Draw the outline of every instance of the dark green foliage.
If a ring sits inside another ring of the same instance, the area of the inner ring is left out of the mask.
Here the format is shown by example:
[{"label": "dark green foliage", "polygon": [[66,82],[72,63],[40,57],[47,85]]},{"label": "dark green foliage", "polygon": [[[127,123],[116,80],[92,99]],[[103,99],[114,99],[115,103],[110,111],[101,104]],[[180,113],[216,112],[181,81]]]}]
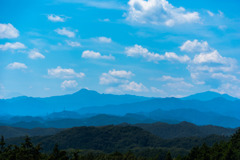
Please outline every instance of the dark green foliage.
[{"label": "dark green foliage", "polygon": [[190,152],[183,160],[239,160],[240,158],[240,130],[238,130],[232,137],[230,141],[226,142],[215,143],[212,147],[209,147],[205,144],[199,147],[194,147]]}]

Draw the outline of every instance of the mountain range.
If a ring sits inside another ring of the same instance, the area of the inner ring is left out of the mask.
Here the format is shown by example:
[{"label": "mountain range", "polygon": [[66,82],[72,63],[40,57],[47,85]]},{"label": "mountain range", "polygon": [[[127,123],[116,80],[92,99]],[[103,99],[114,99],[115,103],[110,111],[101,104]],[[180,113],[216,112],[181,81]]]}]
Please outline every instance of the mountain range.
[{"label": "mountain range", "polygon": [[152,123],[158,121],[170,123],[176,123],[184,121],[190,122],[199,125],[208,125],[208,124],[226,127],[230,127],[234,128],[240,126],[240,100],[225,94],[221,94],[213,92],[205,92],[182,98],[153,98],[130,95],[122,95],[102,94],[87,89],[83,89],[75,93],[67,95],[43,98],[25,97],[18,97],[10,99],[0,99],[0,109],[2,116],[0,116],[0,123],[10,125],[16,127],[32,128],[35,127],[46,127],[67,128],[77,126],[91,125],[96,126],[124,123],[124,122],[132,124],[141,123]]}]

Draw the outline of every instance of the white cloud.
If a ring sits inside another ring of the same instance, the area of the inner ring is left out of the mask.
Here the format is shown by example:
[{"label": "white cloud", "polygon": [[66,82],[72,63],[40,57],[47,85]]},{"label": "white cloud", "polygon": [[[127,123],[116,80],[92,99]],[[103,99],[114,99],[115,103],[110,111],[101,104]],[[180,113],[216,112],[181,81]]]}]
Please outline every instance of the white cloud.
[{"label": "white cloud", "polygon": [[208,42],[204,41],[199,41],[195,39],[196,40],[191,41],[189,40],[187,41],[180,47],[181,51],[184,51],[192,53],[201,52],[206,52],[211,50],[211,49],[208,44]]},{"label": "white cloud", "polygon": [[135,23],[146,24],[161,25],[165,25],[170,27],[176,25],[176,24],[195,23],[200,21],[200,17],[198,12],[189,12],[187,11],[182,7],[179,8],[175,7],[166,0],[129,0],[128,4],[129,6],[127,17],[126,19],[131,22]]},{"label": "white cloud", "polygon": [[98,37],[97,40],[102,43],[111,43],[112,41],[112,39],[111,38],[103,37]]},{"label": "white cloud", "polygon": [[207,53],[201,53],[197,55],[194,57],[193,61],[195,64],[208,63],[214,63],[225,64],[229,62],[233,62],[234,60],[232,58],[222,57],[217,50],[214,50],[214,51]]},{"label": "white cloud", "polygon": [[223,81],[229,81],[227,82],[231,81],[240,82],[240,80],[234,75],[229,74],[217,73],[213,73],[211,76],[211,78],[219,79]]},{"label": "white cloud", "polygon": [[14,69],[12,70],[17,69],[27,69],[27,67],[24,63],[14,62],[7,65],[8,70],[9,69]]},{"label": "white cloud", "polygon": [[48,75],[51,77],[64,79],[77,78],[82,78],[86,75],[84,73],[80,72],[81,73],[76,73],[74,70],[69,68],[70,69],[64,69],[59,66],[57,68],[49,69],[48,70]]},{"label": "white cloud", "polygon": [[117,70],[113,69],[114,70],[109,70],[109,72],[107,73],[102,73],[102,75],[100,77],[100,81],[99,83],[103,85],[116,84],[128,83],[128,80],[126,79],[131,79],[130,78],[135,75],[130,71],[121,70]]},{"label": "white cloud", "polygon": [[111,55],[105,56],[107,55],[102,55],[98,52],[91,51],[89,50],[85,50],[84,52],[83,50],[82,57],[83,58],[97,59],[101,59],[114,60],[115,58]]},{"label": "white cloud", "polygon": [[10,49],[15,50],[20,49],[24,49],[27,47],[25,45],[19,42],[11,43],[8,42],[2,45],[0,45],[0,49],[3,50],[8,50]]},{"label": "white cloud", "polygon": [[127,78],[128,79],[132,77],[133,76],[135,75],[130,71],[121,70],[117,70],[113,69],[114,70],[110,70],[108,73],[113,76],[116,77],[123,78]]},{"label": "white cloud", "polygon": [[74,47],[81,47],[81,44],[78,42],[74,41],[66,40],[66,42],[69,46]]},{"label": "white cloud", "polygon": [[126,84],[123,84],[119,86],[121,88],[125,91],[141,92],[145,92],[149,90],[141,83],[137,83],[133,81]]},{"label": "white cloud", "polygon": [[41,54],[38,50],[34,49],[30,51],[28,55],[29,58],[32,59],[44,59],[45,57],[45,56]]},{"label": "white cloud", "polygon": [[177,61],[181,62],[182,63],[189,61],[190,59],[187,55],[181,56],[179,56],[175,53],[171,52],[167,52],[163,55],[157,54],[159,53],[149,52],[148,49],[144,48],[140,45],[135,44],[133,47],[126,47],[125,50],[125,54],[126,52],[127,56],[134,57],[142,57],[148,60],[149,61],[157,62],[162,60]]},{"label": "white cloud", "polygon": [[78,82],[77,84],[76,80],[66,80],[61,83],[61,88],[65,89],[69,89],[76,88],[78,86]]},{"label": "white cloud", "polygon": [[60,28],[53,30],[56,32],[60,35],[63,35],[68,37],[71,38],[75,37],[75,32],[69,30],[64,27],[61,29]]},{"label": "white cloud", "polygon": [[0,24],[0,39],[6,38],[10,39],[11,38],[17,38],[19,36],[19,32],[12,24],[8,23],[9,24]]},{"label": "white cloud", "polygon": [[48,15],[48,20],[52,21],[53,22],[65,22],[65,18],[61,17],[63,16],[58,16],[53,14],[49,14],[51,15]]},{"label": "white cloud", "polygon": [[177,78],[169,76],[163,75],[163,76],[159,78],[155,78],[154,80],[163,81],[184,81],[184,78]]}]

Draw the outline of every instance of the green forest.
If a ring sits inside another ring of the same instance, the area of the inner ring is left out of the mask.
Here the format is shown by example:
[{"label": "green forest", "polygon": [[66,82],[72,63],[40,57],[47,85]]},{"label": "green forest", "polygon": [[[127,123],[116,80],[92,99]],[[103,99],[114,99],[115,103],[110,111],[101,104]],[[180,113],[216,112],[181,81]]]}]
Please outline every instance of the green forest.
[{"label": "green forest", "polygon": [[[110,152],[110,150],[107,151],[94,149],[93,150],[89,148],[85,149],[71,148],[71,146],[61,147],[56,143],[51,150],[44,149],[45,145],[41,145],[41,142],[38,144],[33,143],[31,137],[25,137],[23,141],[19,144],[8,144],[7,139],[5,142],[4,137],[1,138],[0,147],[0,159],[3,160],[174,160],[172,159],[179,160],[235,160],[240,159],[240,129],[228,140],[217,140],[217,142],[211,145],[208,145],[205,143],[199,146],[196,146],[189,150],[185,149],[174,148],[174,144],[172,144],[172,148],[166,148],[157,146],[149,146],[149,144],[145,146],[136,146],[130,149],[129,148],[127,142],[122,139],[118,141],[116,145],[121,145],[122,151],[117,151],[117,150]],[[93,142],[97,145],[108,146],[108,141],[104,144],[97,144],[99,142]],[[135,140],[128,142],[131,143],[136,142]],[[59,143],[63,143],[61,142],[61,138],[59,138]],[[146,143],[146,138],[143,142],[139,143]],[[74,143],[72,140],[67,143]],[[186,143],[191,143],[191,141],[186,141]],[[87,133],[91,136],[90,132]],[[125,144],[126,148],[122,145]],[[153,142],[147,142],[153,144]],[[138,128],[133,128],[136,130]],[[129,135],[132,137],[134,135]],[[63,134],[60,136],[64,136]]]}]

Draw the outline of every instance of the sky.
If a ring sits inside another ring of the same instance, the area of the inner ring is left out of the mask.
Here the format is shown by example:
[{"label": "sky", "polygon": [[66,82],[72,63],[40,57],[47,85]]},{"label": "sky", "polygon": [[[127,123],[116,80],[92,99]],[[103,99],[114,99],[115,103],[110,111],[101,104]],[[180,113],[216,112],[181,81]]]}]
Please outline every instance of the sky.
[{"label": "sky", "polygon": [[227,94],[240,98],[240,73],[239,69],[240,51],[240,1],[232,0],[227,1],[211,0],[94,0],[20,0],[0,1],[0,98],[9,98],[22,95],[37,97],[45,97],[73,93],[83,88],[97,91],[101,93],[118,94],[129,94],[153,97],[181,97],[205,91],[213,91]]}]

